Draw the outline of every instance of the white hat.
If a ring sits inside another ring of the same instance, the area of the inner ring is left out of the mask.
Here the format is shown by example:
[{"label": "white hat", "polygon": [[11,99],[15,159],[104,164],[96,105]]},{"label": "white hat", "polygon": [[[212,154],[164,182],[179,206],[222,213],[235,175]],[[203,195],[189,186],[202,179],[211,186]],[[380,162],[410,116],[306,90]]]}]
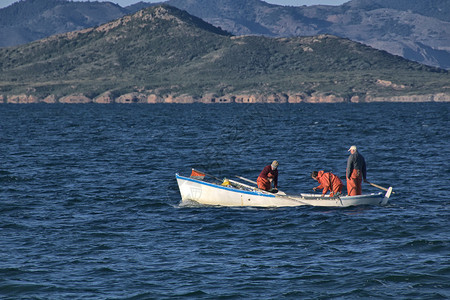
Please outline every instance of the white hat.
[{"label": "white hat", "polygon": [[271,165],[272,165],[272,166],[275,170],[277,168],[279,164],[277,160],[274,160]]},{"label": "white hat", "polygon": [[348,149],[348,153],[349,152],[352,150],[357,151],[357,147],[354,145],[353,145]]}]

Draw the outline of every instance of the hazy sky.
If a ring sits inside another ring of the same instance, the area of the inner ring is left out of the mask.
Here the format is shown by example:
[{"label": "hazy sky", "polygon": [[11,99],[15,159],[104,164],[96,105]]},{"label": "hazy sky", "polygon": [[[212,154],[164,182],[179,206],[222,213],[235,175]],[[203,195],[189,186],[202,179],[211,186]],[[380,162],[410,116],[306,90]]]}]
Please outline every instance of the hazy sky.
[{"label": "hazy sky", "polygon": [[[263,0],[266,2],[274,4],[295,6],[323,4],[328,5],[339,5],[349,1],[350,0]],[[123,7],[132,4],[142,1],[140,0],[107,0],[110,2],[116,3]],[[0,8],[5,7],[19,0],[0,0]],[[142,0],[145,2],[162,2],[162,0]],[[93,0],[91,0],[91,2],[96,2]],[[241,1],[243,0],[236,0]],[[105,1],[101,0],[99,1]]]}]

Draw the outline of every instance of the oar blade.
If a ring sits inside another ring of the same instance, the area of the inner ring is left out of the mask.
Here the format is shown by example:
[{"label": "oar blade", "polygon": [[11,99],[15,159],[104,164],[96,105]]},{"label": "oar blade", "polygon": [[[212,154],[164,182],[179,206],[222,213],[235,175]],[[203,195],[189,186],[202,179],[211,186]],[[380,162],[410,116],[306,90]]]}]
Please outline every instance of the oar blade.
[{"label": "oar blade", "polygon": [[191,173],[190,177],[195,179],[202,180],[203,180],[206,174],[197,170],[196,171],[193,167]]},{"label": "oar blade", "polygon": [[393,188],[391,187],[390,186],[387,190],[387,191],[381,203],[381,205],[386,205],[392,192]]}]

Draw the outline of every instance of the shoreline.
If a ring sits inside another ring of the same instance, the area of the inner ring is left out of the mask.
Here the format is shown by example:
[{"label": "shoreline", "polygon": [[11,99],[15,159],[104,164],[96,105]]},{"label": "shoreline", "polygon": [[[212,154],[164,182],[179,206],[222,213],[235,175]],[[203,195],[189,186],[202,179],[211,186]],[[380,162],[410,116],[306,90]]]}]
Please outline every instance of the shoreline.
[{"label": "shoreline", "polygon": [[0,95],[0,104],[30,104],[41,103],[54,104],[58,103],[65,104],[85,104],[89,103],[106,104],[118,103],[119,104],[154,104],[163,103],[168,104],[172,103],[185,104],[202,103],[206,104],[227,103],[365,103],[382,102],[405,103],[432,102],[450,102],[450,93],[442,93],[418,95],[388,96],[389,97],[371,96],[367,95],[362,97],[358,96],[354,96],[350,98],[345,98],[330,94],[318,94],[308,95],[300,93],[258,94],[253,93],[235,94],[220,96],[212,94],[206,94],[201,97],[194,97],[190,95],[171,95],[161,96],[151,93],[140,93],[136,92],[124,94],[115,98],[111,92],[106,92],[94,98],[90,98],[83,94],[75,94],[59,97],[52,94],[42,98],[30,94],[8,95]]}]

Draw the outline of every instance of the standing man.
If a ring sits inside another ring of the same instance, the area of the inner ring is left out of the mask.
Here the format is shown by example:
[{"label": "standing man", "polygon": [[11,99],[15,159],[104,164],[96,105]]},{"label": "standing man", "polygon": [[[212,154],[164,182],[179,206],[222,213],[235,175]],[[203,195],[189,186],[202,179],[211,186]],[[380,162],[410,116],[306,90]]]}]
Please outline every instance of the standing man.
[{"label": "standing man", "polygon": [[278,171],[277,169],[278,165],[278,161],[274,160],[271,165],[268,165],[264,167],[264,168],[259,175],[258,179],[257,177],[257,182],[258,188],[266,191],[270,191],[271,189],[271,185],[273,182],[273,187],[277,189],[278,177]]},{"label": "standing man", "polygon": [[353,144],[348,150],[351,154],[348,159],[347,164],[346,174],[347,184],[347,190],[348,196],[362,195],[362,179],[367,183],[366,176],[366,165],[364,157],[357,151],[357,147]]}]

